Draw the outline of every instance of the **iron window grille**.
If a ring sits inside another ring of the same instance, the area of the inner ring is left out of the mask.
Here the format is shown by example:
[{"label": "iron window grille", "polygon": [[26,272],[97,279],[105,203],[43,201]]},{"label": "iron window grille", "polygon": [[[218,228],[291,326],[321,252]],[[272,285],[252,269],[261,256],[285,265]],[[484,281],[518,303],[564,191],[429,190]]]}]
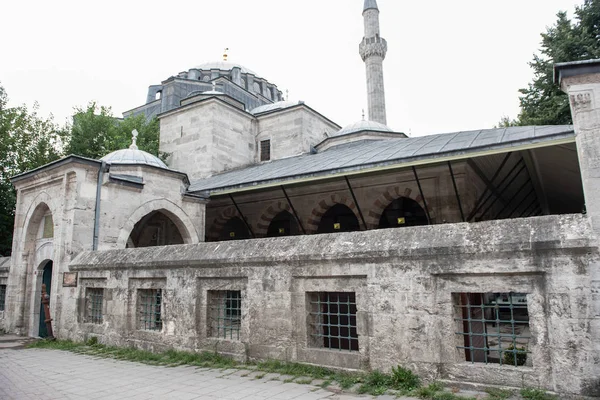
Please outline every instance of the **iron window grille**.
[{"label": "iron window grille", "polygon": [[455,334],[459,336],[463,346],[456,346],[459,350],[464,351],[466,361],[473,363],[497,363],[517,366],[526,365],[531,366],[529,344],[531,339],[529,325],[529,319],[526,294],[516,293],[456,293],[455,298],[455,318],[457,330]]},{"label": "iron window grille", "polygon": [[208,291],[209,301],[208,310],[209,316],[208,320],[209,324],[209,335],[213,337],[234,340],[240,340],[241,314],[241,301],[242,303],[241,291],[234,291],[229,290],[225,291]]},{"label": "iron window grille", "polygon": [[260,160],[263,161],[268,161],[271,159],[270,152],[270,140],[264,140],[260,142]]},{"label": "iron window grille", "polygon": [[162,330],[162,317],[161,313],[162,309],[162,289],[138,289],[138,320],[140,329],[158,331]]},{"label": "iron window grille", "polygon": [[97,324],[102,324],[103,320],[103,300],[104,288],[86,288],[86,313],[85,318],[86,322]]},{"label": "iron window grille", "polygon": [[309,326],[310,344],[314,347],[318,347],[337,350],[359,351],[359,346],[357,328],[357,321],[356,317],[357,309],[356,301],[354,292],[312,292],[308,293],[309,305]]},{"label": "iron window grille", "polygon": [[0,311],[4,311],[5,309],[6,290],[6,285],[0,285]]}]

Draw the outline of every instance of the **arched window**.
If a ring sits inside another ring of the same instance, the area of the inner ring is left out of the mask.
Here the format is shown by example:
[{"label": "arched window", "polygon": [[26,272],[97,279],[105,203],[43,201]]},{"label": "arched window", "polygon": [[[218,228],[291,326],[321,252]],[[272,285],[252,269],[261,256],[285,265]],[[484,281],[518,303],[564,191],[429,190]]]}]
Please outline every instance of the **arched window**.
[{"label": "arched window", "polygon": [[233,217],[227,221],[222,231],[219,239],[220,241],[233,240],[241,240],[250,238],[250,234],[245,224],[240,217]]},{"label": "arched window", "polygon": [[352,210],[344,204],[336,204],[325,213],[321,219],[317,232],[318,233],[348,232],[360,230],[358,219]]},{"label": "arched window", "polygon": [[385,228],[410,226],[428,225],[428,220],[426,214],[422,207],[414,200],[404,197],[399,197],[390,203],[386,208],[381,216],[378,228]]},{"label": "arched window", "polygon": [[179,230],[173,221],[166,215],[159,211],[153,211],[141,219],[134,227],[130,235],[128,242],[127,247],[147,247],[173,245],[183,244],[184,240]]},{"label": "arched window", "polygon": [[289,212],[284,210],[275,216],[269,225],[267,233],[267,237],[275,237],[284,236],[299,235],[299,230],[298,225],[294,217]]}]

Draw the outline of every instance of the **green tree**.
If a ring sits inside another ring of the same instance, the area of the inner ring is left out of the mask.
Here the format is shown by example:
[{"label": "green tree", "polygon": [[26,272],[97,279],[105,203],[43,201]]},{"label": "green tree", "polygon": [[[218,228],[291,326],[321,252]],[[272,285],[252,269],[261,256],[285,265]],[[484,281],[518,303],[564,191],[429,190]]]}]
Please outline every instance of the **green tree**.
[{"label": "green tree", "polygon": [[117,121],[112,115],[110,107],[99,106],[94,102],[90,102],[85,109],[77,106],[74,110],[73,122],[70,128],[70,133],[68,143],[65,150],[65,154],[71,154],[94,159],[98,159],[112,151],[115,145],[116,139],[112,137],[115,133],[115,128]]},{"label": "green tree", "polygon": [[12,234],[14,226],[14,219],[16,196],[10,178],[15,175],[38,167],[60,158],[62,154],[61,149],[63,141],[67,133],[53,122],[52,117],[42,118],[37,114],[38,106],[34,105],[33,110],[29,111],[26,106],[8,107],[8,97],[3,87],[0,85],[0,255],[10,255],[12,244]]},{"label": "green tree", "polygon": [[136,129],[139,133],[137,144],[140,149],[152,154],[159,156],[159,124],[156,118],[149,121],[142,115],[120,119],[113,116],[111,107],[100,106],[94,102],[89,102],[86,108],[76,107],[71,128],[69,141],[66,147],[66,154],[72,154],[95,159],[99,159],[111,152],[129,147],[132,140],[132,130]]},{"label": "green tree", "polygon": [[553,65],[557,63],[598,58],[600,54],[600,0],[585,0],[584,5],[576,7],[575,21],[568,20],[566,12],[558,12],[556,23],[541,34],[542,38],[541,47],[538,54],[534,55],[533,60],[529,64],[533,70],[534,76],[532,81],[527,88],[520,89],[520,103],[521,111],[515,123],[519,125],[544,125],[571,124],[572,120],[567,95],[553,82]]}]

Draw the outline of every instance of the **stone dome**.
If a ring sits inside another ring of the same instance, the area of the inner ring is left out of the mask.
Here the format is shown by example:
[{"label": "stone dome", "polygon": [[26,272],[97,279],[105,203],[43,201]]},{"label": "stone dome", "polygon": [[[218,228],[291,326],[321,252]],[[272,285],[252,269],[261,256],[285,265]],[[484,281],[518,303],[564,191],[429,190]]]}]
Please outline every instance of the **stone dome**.
[{"label": "stone dome", "polygon": [[219,70],[225,70],[225,71],[233,69],[235,67],[241,68],[241,73],[251,74],[257,76],[255,72],[247,68],[242,65],[226,61],[215,61],[201,64],[195,67],[195,69],[204,70],[218,69]]},{"label": "stone dome", "polygon": [[164,162],[157,157],[139,149],[130,149],[123,149],[115,151],[101,158],[100,160],[112,165],[119,164],[133,164],[148,165],[163,168],[168,168]]},{"label": "stone dome", "polygon": [[393,130],[387,126],[378,122],[372,121],[361,120],[361,121],[348,125],[343,128],[331,136],[340,136],[363,131],[391,132],[393,132]]},{"label": "stone dome", "polygon": [[288,108],[299,104],[298,102],[286,101],[285,101],[274,102],[276,103],[266,104],[258,107],[251,110],[250,113],[255,115],[271,111]]}]

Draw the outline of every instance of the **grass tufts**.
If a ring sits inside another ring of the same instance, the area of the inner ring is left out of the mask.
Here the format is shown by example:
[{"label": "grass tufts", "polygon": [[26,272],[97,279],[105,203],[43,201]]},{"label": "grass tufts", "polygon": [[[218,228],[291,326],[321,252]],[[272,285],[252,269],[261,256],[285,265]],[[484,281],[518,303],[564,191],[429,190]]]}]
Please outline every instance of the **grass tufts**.
[{"label": "grass tufts", "polygon": [[410,370],[400,366],[392,367],[392,371],[390,379],[390,386],[394,389],[404,391],[409,391],[420,387],[420,381],[419,377]]},{"label": "grass tufts", "polygon": [[[438,383],[433,383],[426,387],[421,387],[419,377],[410,370],[400,366],[393,368],[389,374],[378,371],[367,373],[338,372],[318,366],[272,360],[261,361],[252,363],[241,363],[213,352],[192,352],[180,351],[172,349],[156,353],[131,347],[124,347],[106,346],[99,343],[98,339],[94,337],[83,343],[62,340],[54,341],[46,341],[42,340],[31,343],[28,347],[64,350],[106,358],[138,362],[151,365],[173,366],[188,365],[199,368],[222,369],[246,369],[258,372],[253,379],[262,379],[265,375],[270,373],[288,376],[283,382],[288,383],[295,379],[295,383],[304,384],[309,384],[316,380],[324,380],[320,387],[326,387],[335,384],[345,391],[358,385],[358,392],[376,396],[384,394],[389,390],[394,390],[401,394],[410,394],[425,399],[449,400],[455,398],[452,393],[444,392],[444,387]],[[546,398],[532,398],[532,400],[546,400]],[[246,373],[240,376],[250,376]]]},{"label": "grass tufts", "polygon": [[545,391],[540,389],[528,388],[523,388],[520,392],[521,396],[525,399],[530,400],[557,400],[558,397],[550,394]]},{"label": "grass tufts", "polygon": [[487,399],[490,400],[502,400],[509,399],[514,394],[512,391],[495,388],[489,388],[485,390],[488,395]]}]

